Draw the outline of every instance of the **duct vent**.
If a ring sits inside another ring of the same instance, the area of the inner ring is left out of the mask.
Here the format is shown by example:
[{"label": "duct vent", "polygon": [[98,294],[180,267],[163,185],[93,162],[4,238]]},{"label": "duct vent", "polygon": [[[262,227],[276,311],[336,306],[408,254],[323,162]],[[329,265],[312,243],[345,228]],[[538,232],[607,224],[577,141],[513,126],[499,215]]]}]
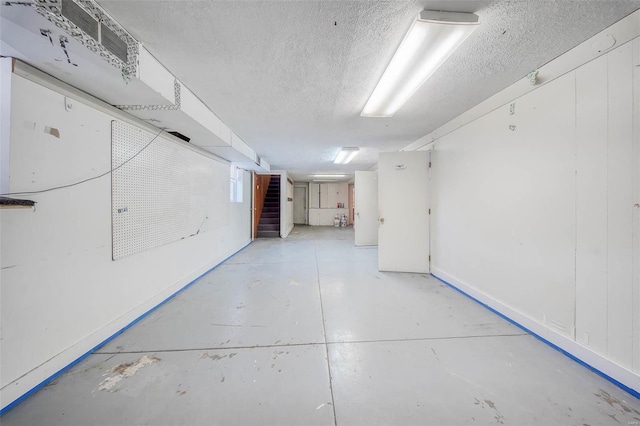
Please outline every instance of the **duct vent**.
[{"label": "duct vent", "polygon": [[127,63],[128,59],[127,54],[127,43],[123,40],[115,33],[109,29],[105,24],[101,24],[101,30],[100,34],[101,36],[100,43],[108,50],[123,61],[123,62]]},{"label": "duct vent", "polygon": [[[76,1],[74,0],[61,0],[61,16],[70,22],[83,32],[85,35],[94,40],[110,53],[125,64],[128,64],[128,45],[127,41],[123,36],[117,32],[121,27],[106,15],[93,1],[85,0]],[[77,30],[70,35],[77,37]]]},{"label": "duct vent", "polygon": [[99,41],[99,24],[97,20],[72,0],[62,0],[62,6],[61,11],[62,15],[73,23],[91,37],[97,41]]}]

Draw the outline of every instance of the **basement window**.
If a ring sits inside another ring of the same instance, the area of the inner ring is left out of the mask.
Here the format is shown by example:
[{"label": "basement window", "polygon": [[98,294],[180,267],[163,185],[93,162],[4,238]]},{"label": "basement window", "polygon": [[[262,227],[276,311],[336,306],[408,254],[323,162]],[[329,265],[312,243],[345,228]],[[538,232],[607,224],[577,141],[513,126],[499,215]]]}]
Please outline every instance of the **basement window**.
[{"label": "basement window", "polygon": [[243,202],[243,170],[239,168],[232,164],[230,167],[230,201],[239,203]]}]

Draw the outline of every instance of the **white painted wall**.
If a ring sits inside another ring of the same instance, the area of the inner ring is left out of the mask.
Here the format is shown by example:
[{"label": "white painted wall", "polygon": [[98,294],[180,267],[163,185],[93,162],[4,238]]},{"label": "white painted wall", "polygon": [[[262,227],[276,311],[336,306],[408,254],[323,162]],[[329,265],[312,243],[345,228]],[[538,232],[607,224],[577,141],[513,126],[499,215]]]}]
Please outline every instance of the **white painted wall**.
[{"label": "white painted wall", "polygon": [[327,202],[322,204],[320,208],[338,208],[338,202],[343,206],[339,208],[348,208],[348,183],[344,182],[342,183],[335,183],[321,184],[321,193],[326,193]]},{"label": "white painted wall", "polygon": [[[1,320],[2,330],[0,371],[2,372],[0,398],[4,407],[160,302],[250,242],[250,204],[251,178],[245,171],[244,182],[244,203],[231,203],[230,221],[228,225],[117,261],[111,261],[111,181],[109,175],[71,188],[27,196],[38,202],[35,210],[0,210],[1,248]],[[13,74],[11,90],[11,125],[10,190],[17,191],[26,188],[44,188],[71,183],[109,170],[111,166],[111,139],[110,124],[114,117],[134,122],[132,118],[99,102],[93,103],[86,98],[73,100],[73,110],[65,111],[64,95]],[[45,133],[45,126],[58,128],[60,139]],[[217,167],[228,168],[227,164],[221,161]]]},{"label": "white painted wall", "polygon": [[640,39],[636,38],[600,57],[458,128],[435,138],[432,175],[432,272],[464,290],[631,388],[640,391],[640,171],[640,70]]},{"label": "white painted wall", "polygon": [[11,125],[10,118],[11,86],[11,78],[13,62],[13,58],[0,58],[0,193],[7,193],[9,190],[9,175],[10,129]]}]

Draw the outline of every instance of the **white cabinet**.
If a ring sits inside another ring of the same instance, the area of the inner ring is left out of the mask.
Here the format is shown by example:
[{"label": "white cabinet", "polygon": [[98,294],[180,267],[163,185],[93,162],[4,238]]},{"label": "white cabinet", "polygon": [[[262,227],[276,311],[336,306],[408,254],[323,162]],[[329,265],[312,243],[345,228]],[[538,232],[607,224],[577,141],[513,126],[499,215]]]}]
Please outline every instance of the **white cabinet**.
[{"label": "white cabinet", "polygon": [[[309,225],[316,226],[334,226],[334,215],[348,215],[348,183],[321,183],[323,184],[310,183],[309,206]],[[343,208],[337,208],[338,203],[342,203]]]},{"label": "white cabinet", "polygon": [[334,226],[334,221],[335,215],[339,215],[339,216],[348,214],[348,209],[344,208],[345,209],[330,209],[309,209],[309,225],[314,226]]},{"label": "white cabinet", "polygon": [[309,205],[310,209],[315,209],[320,208],[319,201],[319,196],[320,186],[319,184],[311,183],[309,186]]},{"label": "white cabinet", "polygon": [[321,208],[323,209],[328,208],[333,209],[337,208],[338,203],[342,203],[346,209],[347,208],[348,198],[348,183],[321,183],[323,184],[310,183],[309,203],[310,208]]}]

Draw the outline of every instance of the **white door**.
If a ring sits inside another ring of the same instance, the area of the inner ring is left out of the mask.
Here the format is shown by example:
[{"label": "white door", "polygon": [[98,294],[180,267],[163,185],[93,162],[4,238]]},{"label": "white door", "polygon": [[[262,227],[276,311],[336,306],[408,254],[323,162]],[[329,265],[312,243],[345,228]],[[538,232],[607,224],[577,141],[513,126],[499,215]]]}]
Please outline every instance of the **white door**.
[{"label": "white door", "polygon": [[380,153],[378,169],[378,208],[379,214],[378,239],[379,271],[429,273],[429,151],[404,152]]},{"label": "white door", "polygon": [[355,246],[373,246],[378,245],[378,175],[376,171],[355,171],[355,209],[354,222]]},{"label": "white door", "polygon": [[294,187],[293,204],[293,224],[307,224],[307,188],[303,187]]}]

